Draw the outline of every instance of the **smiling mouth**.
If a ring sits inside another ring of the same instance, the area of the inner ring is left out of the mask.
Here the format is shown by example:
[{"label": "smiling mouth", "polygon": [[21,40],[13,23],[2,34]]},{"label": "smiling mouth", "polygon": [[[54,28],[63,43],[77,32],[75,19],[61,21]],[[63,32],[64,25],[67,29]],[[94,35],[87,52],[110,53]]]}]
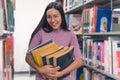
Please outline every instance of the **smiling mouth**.
[{"label": "smiling mouth", "polygon": [[54,27],[57,25],[55,24],[56,25],[51,25]]}]

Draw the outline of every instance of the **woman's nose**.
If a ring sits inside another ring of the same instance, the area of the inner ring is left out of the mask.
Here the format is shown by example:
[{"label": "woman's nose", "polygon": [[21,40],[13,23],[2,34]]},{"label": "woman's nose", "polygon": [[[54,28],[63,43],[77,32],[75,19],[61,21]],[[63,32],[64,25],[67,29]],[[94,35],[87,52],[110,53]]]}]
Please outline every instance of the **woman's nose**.
[{"label": "woman's nose", "polygon": [[52,16],[51,21],[52,22],[56,21],[55,20]]}]

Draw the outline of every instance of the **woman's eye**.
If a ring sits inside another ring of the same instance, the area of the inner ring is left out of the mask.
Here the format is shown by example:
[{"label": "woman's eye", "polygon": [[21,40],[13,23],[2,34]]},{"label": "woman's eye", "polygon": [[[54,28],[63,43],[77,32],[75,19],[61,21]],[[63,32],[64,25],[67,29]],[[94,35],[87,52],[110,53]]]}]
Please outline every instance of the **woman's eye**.
[{"label": "woman's eye", "polygon": [[51,18],[51,16],[47,16],[47,18]]},{"label": "woman's eye", "polygon": [[56,18],[59,17],[57,16],[59,15],[56,15],[52,17]]}]

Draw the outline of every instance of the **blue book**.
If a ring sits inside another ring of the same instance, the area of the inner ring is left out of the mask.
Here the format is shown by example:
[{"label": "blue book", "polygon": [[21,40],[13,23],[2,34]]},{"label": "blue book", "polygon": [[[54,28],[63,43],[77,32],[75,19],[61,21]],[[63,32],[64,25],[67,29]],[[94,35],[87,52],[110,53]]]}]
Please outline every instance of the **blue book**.
[{"label": "blue book", "polygon": [[96,16],[97,14],[96,19],[96,32],[110,32],[111,28],[111,22],[112,14],[112,10],[109,8],[97,7],[97,9],[96,13],[97,11]]},{"label": "blue book", "polygon": [[81,67],[77,69],[76,76],[76,80],[84,80],[84,75],[83,68]]},{"label": "blue book", "polygon": [[54,55],[59,54],[61,52],[66,51],[64,50],[68,49],[68,47],[64,47],[62,46],[60,47],[59,48],[59,49],[51,54],[46,56],[46,61],[48,65],[54,65],[53,59]]},{"label": "blue book", "polygon": [[[59,66],[60,66],[60,70],[58,71],[61,71],[70,65],[73,61],[73,50],[74,50],[73,46],[68,47],[67,45],[66,47],[62,47],[58,50],[52,54],[46,56],[46,60],[48,65]],[[57,78],[57,80],[61,80],[65,77],[69,75],[71,73],[67,73],[69,74],[64,75],[61,77]]]},{"label": "blue book", "polygon": [[[53,62],[54,66],[60,66],[60,70],[58,71],[61,71],[69,66],[73,61],[73,50],[74,50],[73,46],[70,46],[67,50],[58,54],[54,55],[53,60],[54,64]],[[65,77],[69,75],[71,73],[67,73],[69,74],[64,75],[61,77],[57,78],[57,80],[61,80]]]},{"label": "blue book", "polygon": [[66,25],[67,23],[67,27],[69,30],[69,23],[70,25],[69,20],[69,15],[67,15],[69,14],[65,15]]},{"label": "blue book", "polygon": [[105,76],[105,80],[116,80],[107,76]]}]

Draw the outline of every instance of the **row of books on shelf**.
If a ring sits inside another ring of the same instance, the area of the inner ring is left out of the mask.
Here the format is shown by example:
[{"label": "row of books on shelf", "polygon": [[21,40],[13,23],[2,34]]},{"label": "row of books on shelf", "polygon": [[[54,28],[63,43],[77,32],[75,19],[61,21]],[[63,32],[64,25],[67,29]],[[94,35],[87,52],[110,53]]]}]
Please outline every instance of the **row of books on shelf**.
[{"label": "row of books on shelf", "polygon": [[90,69],[84,68],[84,71],[86,75],[85,74],[85,79],[83,80],[116,80],[114,79],[109,77],[95,71],[91,71]]},{"label": "row of books on shelf", "polygon": [[114,74],[118,76],[120,76],[120,38],[118,37],[108,37],[108,39],[104,40],[100,39],[102,40],[96,39],[92,39],[94,38],[90,39],[90,38],[85,40],[83,44],[84,46],[84,53],[83,57],[86,58],[86,63],[92,66],[100,69],[105,71],[106,72],[111,73],[109,74]]},{"label": "row of books on shelf", "polygon": [[63,5],[62,3],[64,11],[70,11],[68,10],[72,9],[77,6],[80,5],[86,4],[88,2],[93,0],[63,0]]},{"label": "row of books on shelf", "polygon": [[13,62],[13,58],[14,60],[13,55],[13,51],[14,45],[13,47],[14,43],[13,40],[14,42],[14,37],[12,36],[8,36],[10,37],[2,38],[0,40],[0,79],[3,80],[12,80],[12,76],[11,78],[12,72],[12,68],[14,63]]},{"label": "row of books on shelf", "polygon": [[13,42],[14,37],[11,35],[14,31],[14,16],[15,4],[15,0],[0,0],[0,79],[3,80],[13,80],[12,73],[13,71],[12,70],[14,66],[13,67],[14,62],[13,53],[13,46],[14,40]]},{"label": "row of books on shelf", "polygon": [[94,7],[88,8],[83,9],[83,10],[82,14],[70,14],[68,15],[67,13],[66,18],[66,20],[70,30],[73,30],[71,31],[82,33],[82,32],[84,33],[88,33],[103,32],[114,32],[118,31],[116,32],[120,31],[120,13],[119,9],[118,11],[113,11],[109,8],[102,7],[97,5],[92,6]]},{"label": "row of books on shelf", "polygon": [[6,30],[7,31],[10,32],[14,32],[14,7],[13,3],[14,5],[14,0],[0,0],[0,36],[4,34]]},{"label": "row of books on shelf", "polygon": [[110,32],[111,23],[112,15],[112,10],[110,8],[106,8],[95,5],[91,8],[87,8],[83,10],[83,32],[85,33],[100,32]]}]

